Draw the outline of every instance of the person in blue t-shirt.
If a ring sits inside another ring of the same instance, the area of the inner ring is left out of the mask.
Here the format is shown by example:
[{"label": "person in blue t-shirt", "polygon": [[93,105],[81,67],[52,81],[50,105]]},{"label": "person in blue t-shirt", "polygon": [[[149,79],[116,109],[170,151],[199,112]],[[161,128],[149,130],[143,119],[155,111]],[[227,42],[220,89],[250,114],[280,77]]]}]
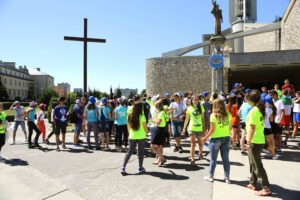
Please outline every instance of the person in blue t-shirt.
[{"label": "person in blue t-shirt", "polygon": [[104,148],[106,142],[106,149],[109,150],[110,150],[109,143],[110,123],[110,120],[112,116],[111,115],[111,109],[107,106],[108,102],[107,101],[107,97],[106,99],[105,97],[101,99],[101,105],[99,109],[99,113],[100,129],[100,134],[103,146]]},{"label": "person in blue t-shirt", "polygon": [[128,108],[126,107],[126,103],[124,98],[120,98],[119,102],[120,104],[120,106],[119,107],[115,109],[114,114],[115,121],[116,133],[115,142],[116,150],[120,152],[123,150],[122,147],[122,138],[124,139],[125,151],[127,150],[128,143],[128,139],[127,120],[127,114]]},{"label": "person in blue t-shirt", "polygon": [[65,138],[67,123],[68,108],[64,105],[64,101],[65,99],[64,97],[60,97],[59,100],[59,105],[54,108],[53,113],[53,123],[55,124],[56,128],[55,132],[56,138],[57,151],[59,152],[60,151],[59,144],[60,143],[59,139],[60,131],[62,134],[62,148],[65,149],[66,149],[65,142]]},{"label": "person in blue t-shirt", "polygon": [[95,105],[96,101],[95,97],[91,96],[90,95],[88,104],[85,108],[84,115],[87,121],[87,135],[86,135],[88,146],[86,146],[90,149],[93,149],[91,145],[90,138],[91,129],[95,130],[94,131],[94,136],[96,148],[96,150],[100,150],[100,148],[98,140],[98,117],[99,115],[97,106]]},{"label": "person in blue t-shirt", "polygon": [[[34,122],[35,120],[35,110],[37,103],[34,101],[33,101],[29,103],[30,108],[26,111],[27,117],[27,121],[29,135],[28,138],[28,147],[30,148],[39,147],[37,148],[42,147],[38,144],[38,140],[39,138],[40,132],[38,128]],[[34,145],[32,145],[32,139],[31,141],[33,130],[37,133],[36,134],[34,141]]]},{"label": "person in blue t-shirt", "polygon": [[239,116],[241,116],[242,120],[240,124],[241,126],[242,133],[241,144],[241,154],[243,155],[247,155],[246,151],[245,153],[244,143],[245,145],[246,135],[246,119],[248,114],[252,108],[248,103],[246,100],[245,100],[238,112]]},{"label": "person in blue t-shirt", "polygon": [[75,124],[75,129],[74,140],[74,144],[75,146],[79,146],[79,136],[81,131],[83,119],[82,104],[80,99],[77,99],[76,102],[76,106],[74,106],[75,113],[78,119],[76,123]]}]

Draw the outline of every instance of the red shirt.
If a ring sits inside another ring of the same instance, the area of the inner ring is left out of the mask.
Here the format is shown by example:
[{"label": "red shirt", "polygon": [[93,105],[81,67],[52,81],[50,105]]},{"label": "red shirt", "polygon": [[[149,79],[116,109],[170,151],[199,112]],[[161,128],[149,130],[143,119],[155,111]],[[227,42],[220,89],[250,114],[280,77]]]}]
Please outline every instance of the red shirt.
[{"label": "red shirt", "polygon": [[282,86],[282,92],[284,90],[288,90],[288,91],[292,90],[296,90],[295,89],[293,84],[288,84],[290,85],[286,85]]},{"label": "red shirt", "polygon": [[230,114],[232,118],[231,122],[231,126],[239,126],[240,122],[239,124],[238,110],[239,110],[237,105],[235,104],[233,105],[232,106],[230,111],[229,108],[230,110],[230,105],[227,105],[227,111],[231,113]]}]

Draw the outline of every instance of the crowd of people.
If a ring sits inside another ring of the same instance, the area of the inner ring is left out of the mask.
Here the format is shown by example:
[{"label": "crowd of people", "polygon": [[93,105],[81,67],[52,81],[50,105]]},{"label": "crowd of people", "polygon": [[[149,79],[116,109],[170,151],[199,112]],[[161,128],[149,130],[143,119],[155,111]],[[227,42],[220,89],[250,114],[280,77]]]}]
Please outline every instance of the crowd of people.
[{"label": "crowd of people", "polygon": [[[267,174],[261,160],[261,152],[266,150],[267,156],[275,160],[277,159],[282,147],[287,145],[290,137],[296,137],[300,120],[300,92],[295,92],[294,86],[286,79],[281,91],[277,83],[272,90],[262,86],[261,90],[247,89],[240,83],[236,83],[233,90],[227,95],[221,94],[216,90],[210,95],[208,91],[199,94],[187,93],[176,93],[172,96],[166,92],[164,96],[158,95],[151,97],[146,94],[141,97],[137,95],[132,99],[114,97],[111,101],[105,97],[99,100],[91,95],[88,100],[84,97],[76,99],[76,104],[70,113],[64,103],[64,98],[62,97],[51,105],[51,117],[52,131],[46,137],[45,118],[46,104],[40,104],[37,112],[37,102],[30,102],[29,108],[25,109],[19,102],[15,102],[10,109],[15,111],[15,121],[13,131],[13,144],[15,144],[16,132],[20,124],[29,148],[40,148],[38,141],[41,134],[44,143],[49,144],[51,136],[55,134],[56,150],[60,152],[60,143],[63,149],[67,149],[65,141],[68,122],[72,123],[75,131],[73,142],[75,146],[81,146],[80,134],[83,133],[86,138],[87,148],[91,150],[111,150],[110,142],[114,137],[115,151],[126,153],[121,170],[122,175],[126,175],[126,166],[132,154],[137,153],[139,162],[139,173],[145,172],[143,161],[148,132],[150,133],[151,149],[150,156],[156,158],[152,164],[162,167],[167,161],[167,156],[163,151],[165,147],[170,147],[170,140],[174,139],[174,152],[182,153],[183,149],[181,143],[182,135],[189,135],[190,147],[191,166],[195,166],[196,146],[200,149],[196,158],[203,159],[203,147],[208,146],[210,157],[209,174],[203,178],[208,181],[213,182],[218,154],[220,151],[224,169],[224,181],[230,184],[230,171],[229,150],[241,150],[241,155],[249,157],[250,170],[251,174],[250,183],[244,186],[250,189],[257,190],[257,180],[261,180],[263,190],[255,192],[260,196],[266,196],[272,194]],[[0,151],[5,142],[5,134],[7,134],[5,126],[5,115],[2,104],[0,104]],[[28,137],[25,127],[25,118],[27,119]],[[94,138],[94,145],[90,139],[92,130]],[[285,139],[281,140],[284,127]],[[34,130],[36,134],[32,142],[32,135]]]}]

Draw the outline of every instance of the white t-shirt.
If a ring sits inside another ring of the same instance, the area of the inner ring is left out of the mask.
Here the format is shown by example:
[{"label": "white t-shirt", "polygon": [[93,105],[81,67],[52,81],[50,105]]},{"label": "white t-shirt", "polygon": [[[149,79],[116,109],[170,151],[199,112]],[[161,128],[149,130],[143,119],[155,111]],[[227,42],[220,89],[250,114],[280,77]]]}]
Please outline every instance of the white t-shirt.
[{"label": "white t-shirt", "polygon": [[275,123],[280,123],[280,119],[282,112],[281,110],[284,109],[284,103],[280,100],[279,99],[275,101],[274,104],[277,110],[275,119]]},{"label": "white t-shirt", "polygon": [[[23,106],[18,107],[20,108],[14,107],[13,106],[13,110],[15,110],[15,116],[14,120],[17,121],[24,121],[24,113],[23,113],[25,109]],[[19,117],[16,116],[21,115],[23,114],[23,116]]]},{"label": "white t-shirt", "polygon": [[180,102],[178,105],[176,102],[172,102],[169,107],[170,110],[171,108],[174,109],[172,115],[172,116],[176,118],[176,119],[172,121],[179,122],[183,121],[183,119],[181,120],[179,119],[180,115],[182,115],[186,109],[186,105],[185,107],[184,103]]},{"label": "white t-shirt", "polygon": [[300,113],[300,103],[294,103],[294,104],[293,112],[296,113],[294,112],[299,113]]},{"label": "white t-shirt", "polygon": [[273,111],[270,107],[266,107],[265,123],[265,128],[271,129],[269,128],[271,128],[270,121],[270,117],[273,112]]},{"label": "white t-shirt", "polygon": [[[156,106],[152,106],[150,110],[151,120],[155,121],[153,120],[155,120],[155,115],[157,112],[156,108],[154,107]],[[157,127],[157,124],[156,123],[152,123],[151,122],[150,127]]]},{"label": "white t-shirt", "polygon": [[44,113],[42,110],[39,110],[37,114],[37,119],[41,118],[40,119],[40,121],[44,121],[45,114]]},{"label": "white t-shirt", "polygon": [[191,100],[186,97],[185,97],[183,101],[183,102],[187,108],[191,103]]}]

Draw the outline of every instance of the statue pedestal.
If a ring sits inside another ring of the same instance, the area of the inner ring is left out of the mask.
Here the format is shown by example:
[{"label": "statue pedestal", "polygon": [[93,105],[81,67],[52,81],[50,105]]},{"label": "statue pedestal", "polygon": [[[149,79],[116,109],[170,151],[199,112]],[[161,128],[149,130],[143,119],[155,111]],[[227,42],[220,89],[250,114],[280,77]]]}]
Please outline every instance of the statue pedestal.
[{"label": "statue pedestal", "polygon": [[214,36],[210,38],[210,41],[212,45],[217,45],[224,44],[226,40],[226,38],[222,35],[217,35],[219,36]]}]

